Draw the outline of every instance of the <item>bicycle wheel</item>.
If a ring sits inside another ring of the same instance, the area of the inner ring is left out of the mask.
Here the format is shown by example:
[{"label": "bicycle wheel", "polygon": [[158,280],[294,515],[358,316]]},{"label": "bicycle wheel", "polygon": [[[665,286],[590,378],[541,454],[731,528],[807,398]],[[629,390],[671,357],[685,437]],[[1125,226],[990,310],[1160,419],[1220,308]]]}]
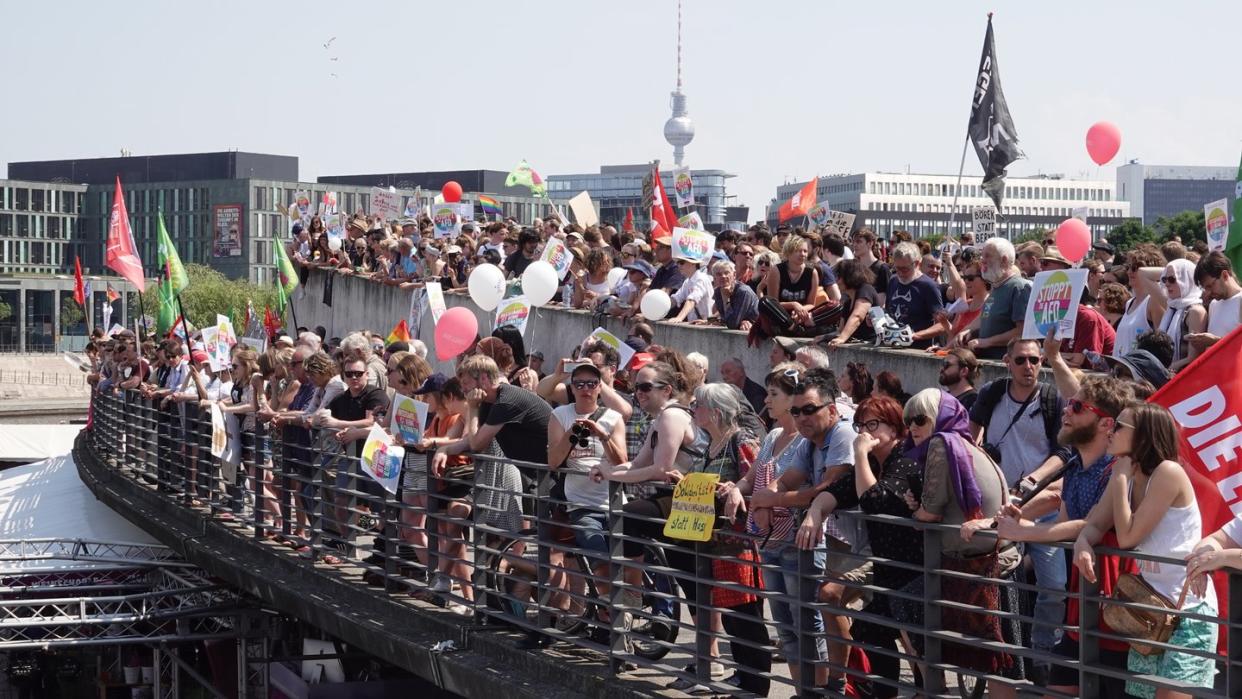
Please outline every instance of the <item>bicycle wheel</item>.
[{"label": "bicycle wheel", "polygon": [[[674,597],[667,596],[675,591],[675,583],[670,576],[659,574],[645,574],[642,609],[630,631],[635,655],[653,661],[663,658],[671,649],[671,644],[675,642],[679,631],[677,621],[680,617],[680,602]],[[650,594],[654,592],[665,594]]]},{"label": "bicycle wheel", "polygon": [[963,699],[981,699],[984,695],[986,688],[986,681],[978,677],[970,675],[957,674],[957,681],[959,696]]}]

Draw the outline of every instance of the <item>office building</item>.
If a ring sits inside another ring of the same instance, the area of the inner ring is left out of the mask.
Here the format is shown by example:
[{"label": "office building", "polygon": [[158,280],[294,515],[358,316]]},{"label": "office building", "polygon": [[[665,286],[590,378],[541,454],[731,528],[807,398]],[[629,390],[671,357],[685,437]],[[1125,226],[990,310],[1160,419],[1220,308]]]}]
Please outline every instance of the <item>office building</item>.
[{"label": "office building", "polygon": [[[619,225],[624,220],[627,209],[632,209],[639,230],[646,230],[650,212],[642,209],[642,181],[651,172],[651,164],[602,166],[599,173],[553,175],[548,177],[549,195],[555,199],[568,199],[586,190],[596,205],[602,221],[609,221]],[[736,196],[727,194],[727,180],[736,176],[721,169],[691,170],[695,208],[709,228],[717,230],[729,223],[743,223],[728,220],[729,208],[745,216],[745,207],[736,207]],[[672,170],[662,169],[661,179],[671,201],[675,207]],[[688,208],[678,212],[684,214],[691,212]]]},{"label": "office building", "polygon": [[1170,217],[1187,210],[1202,211],[1205,204],[1225,198],[1232,204],[1236,196],[1235,180],[1238,172],[1237,167],[1148,165],[1133,161],[1116,169],[1116,190],[1118,199],[1129,202],[1134,216],[1141,217],[1144,224],[1151,225],[1160,217]]},{"label": "office building", "polygon": [[456,181],[463,189],[462,203],[472,203],[476,220],[482,221],[485,217],[477,198],[480,193],[485,194],[496,200],[502,211],[501,217],[512,217],[521,222],[527,223],[550,214],[555,203],[563,205],[563,201],[551,201],[547,198],[533,196],[528,188],[521,186],[510,187],[505,184],[508,172],[492,170],[459,170],[457,171],[417,172],[322,176],[316,179],[321,186],[331,184],[387,188],[392,187],[402,191],[418,191],[423,201],[430,203],[448,181]]},{"label": "office building", "polygon": [[[868,226],[885,238],[892,230],[905,230],[917,237],[952,232],[956,236],[972,228],[972,208],[993,205],[981,188],[981,176],[962,177],[959,190],[957,176],[868,172],[819,177],[816,201],[833,210],[856,214],[855,228]],[[1053,230],[1079,207],[1086,207],[1088,224],[1098,239],[1130,216],[1130,203],[1117,199],[1112,181],[1072,180],[1054,175],[1033,177],[1007,177],[1005,192],[997,223],[997,234],[1013,238],[1038,230]],[[771,226],[776,226],[779,206],[794,196],[807,182],[780,185],[765,217]],[[956,194],[957,216],[952,217]]]}]

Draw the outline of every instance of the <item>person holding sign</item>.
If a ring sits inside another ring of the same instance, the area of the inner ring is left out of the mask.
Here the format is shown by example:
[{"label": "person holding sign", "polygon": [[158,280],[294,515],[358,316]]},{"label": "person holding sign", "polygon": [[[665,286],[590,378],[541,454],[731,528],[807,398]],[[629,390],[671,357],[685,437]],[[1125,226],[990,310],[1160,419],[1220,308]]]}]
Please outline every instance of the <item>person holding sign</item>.
[{"label": "person holding sign", "polygon": [[707,320],[712,315],[713,291],[711,278],[702,268],[699,259],[685,254],[677,256],[678,269],[684,280],[681,286],[671,297],[674,307],[679,309],[667,322],[674,322]]},{"label": "person holding sign", "polygon": [[804,238],[797,236],[788,236],[782,248],[783,261],[768,270],[766,277],[760,282],[757,292],[760,297],[770,296],[774,298],[790,315],[797,324],[810,328],[815,324],[810,312],[814,307],[815,292],[819,287],[818,270],[808,265],[811,244]]}]

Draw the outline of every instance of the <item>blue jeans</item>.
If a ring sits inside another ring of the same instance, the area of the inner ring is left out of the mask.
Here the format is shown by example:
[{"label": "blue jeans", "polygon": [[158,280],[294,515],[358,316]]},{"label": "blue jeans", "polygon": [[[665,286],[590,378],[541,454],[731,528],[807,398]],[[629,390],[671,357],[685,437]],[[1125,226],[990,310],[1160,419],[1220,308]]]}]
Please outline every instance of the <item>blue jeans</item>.
[{"label": "blue jeans", "polygon": [[[780,573],[765,569],[764,582],[766,590],[776,594],[796,597],[798,593],[798,549],[791,544],[783,548],[775,549],[766,548],[761,551],[762,559],[765,566],[780,566]],[[769,597],[769,605],[773,619],[776,623],[778,637],[787,662],[798,663],[799,655],[797,632],[796,609],[788,603]],[[821,635],[816,641],[817,657],[822,661],[827,659],[826,641]],[[822,618],[819,613],[813,613],[813,627],[816,634],[822,634],[824,630]]]},{"label": "blue jeans", "polygon": [[[1031,644],[1034,649],[1050,651],[1058,642],[1065,619],[1067,579],[1066,558],[1064,550],[1050,545],[1027,543],[1024,550],[1031,559],[1037,584],[1046,590],[1038,593],[1034,608]],[[1037,521],[1043,523],[1054,522],[1059,512],[1054,512]],[[1051,590],[1061,590],[1059,594]]]}]

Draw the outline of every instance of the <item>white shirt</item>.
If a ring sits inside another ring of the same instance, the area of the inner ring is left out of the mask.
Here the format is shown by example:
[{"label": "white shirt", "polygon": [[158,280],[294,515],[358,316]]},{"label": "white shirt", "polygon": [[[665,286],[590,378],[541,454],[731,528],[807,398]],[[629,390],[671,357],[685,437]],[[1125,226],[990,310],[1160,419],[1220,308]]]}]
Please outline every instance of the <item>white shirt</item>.
[{"label": "white shirt", "polygon": [[[587,446],[572,447],[566,459],[564,489],[570,508],[581,507],[607,508],[609,486],[607,481],[596,483],[587,475],[592,467],[597,466],[607,458],[602,441],[593,434]],[[556,407],[551,414],[567,432],[576,420],[590,418],[590,413],[579,414],[574,403]],[[605,409],[597,423],[610,434],[615,425],[622,420],[620,414],[613,409]]]},{"label": "white shirt", "polygon": [[691,320],[706,319],[711,316],[713,301],[713,290],[711,277],[703,269],[699,269],[694,275],[684,281],[681,287],[673,294],[672,299],[676,307],[680,308],[689,299],[694,301],[694,307],[686,317],[687,321]]},{"label": "white shirt", "polygon": [[1227,335],[1240,324],[1240,315],[1242,315],[1242,291],[1227,299],[1212,301],[1209,307],[1208,314],[1207,332],[1222,338]]}]

